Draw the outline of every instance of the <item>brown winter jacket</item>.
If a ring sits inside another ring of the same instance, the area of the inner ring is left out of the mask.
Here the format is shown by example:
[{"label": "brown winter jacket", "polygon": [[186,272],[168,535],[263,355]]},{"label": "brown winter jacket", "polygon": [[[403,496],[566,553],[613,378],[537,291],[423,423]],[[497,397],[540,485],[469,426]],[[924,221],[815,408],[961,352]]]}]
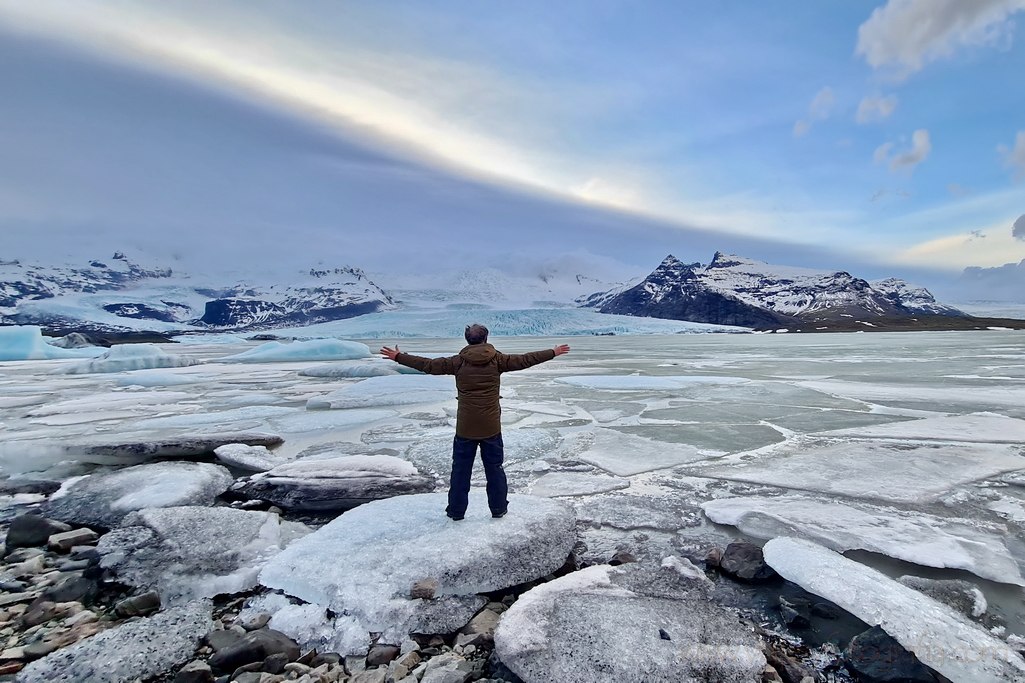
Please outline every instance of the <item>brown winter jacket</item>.
[{"label": "brown winter jacket", "polygon": [[554,358],[554,350],[550,349],[522,354],[503,354],[487,343],[467,345],[456,356],[432,359],[400,352],[394,359],[399,363],[431,375],[455,375],[458,403],[456,435],[471,439],[485,439],[499,434],[501,430],[500,385],[500,376],[502,372],[522,370]]}]

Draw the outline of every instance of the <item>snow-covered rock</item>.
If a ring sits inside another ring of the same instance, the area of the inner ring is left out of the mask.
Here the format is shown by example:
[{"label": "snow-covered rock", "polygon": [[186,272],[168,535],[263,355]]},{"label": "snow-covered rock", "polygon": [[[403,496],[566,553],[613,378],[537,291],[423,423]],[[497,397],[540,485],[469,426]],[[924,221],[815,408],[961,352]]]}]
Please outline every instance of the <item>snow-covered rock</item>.
[{"label": "snow-covered rock", "polygon": [[812,499],[803,497],[769,497],[750,496],[707,501],[701,508],[714,523],[734,525],[745,534],[761,539],[769,539],[782,535],[800,535],[839,552],[856,549],[866,550],[925,566],[966,570],[986,579],[1021,586],[1025,584],[1016,560],[1005,545],[1001,534],[986,530],[980,524],[957,518],[943,518],[928,514],[878,506]]},{"label": "snow-covered rock", "polygon": [[681,563],[656,568],[637,565],[589,567],[541,585],[522,595],[502,617],[495,634],[496,651],[502,662],[527,683],[545,683],[556,680],[566,683],[616,683],[629,680],[660,681],[758,681],[766,661],[754,632],[740,624],[737,614],[715,604],[709,597],[710,582]]},{"label": "snow-covered rock", "polygon": [[348,510],[371,501],[395,496],[432,492],[436,486],[434,478],[421,475],[414,465],[397,457],[385,455],[339,455],[335,457],[304,458],[277,465],[268,471],[253,476],[235,486],[235,491],[247,497],[268,501],[289,510],[322,511]]},{"label": "snow-covered rock", "polygon": [[284,343],[276,341],[269,341],[255,348],[236,354],[219,358],[217,362],[260,363],[323,360],[347,360],[371,357],[370,349],[364,343],[333,339],[312,339],[312,340]]},{"label": "snow-covered rock", "polygon": [[[260,573],[261,584],[347,617],[345,628],[366,632],[383,632],[382,642],[397,644],[410,633],[448,633],[461,628],[486,601],[477,594],[497,590],[543,577],[561,566],[575,542],[574,515],[568,507],[555,501],[518,495],[510,496],[509,514],[501,519],[491,518],[483,491],[473,490],[466,519],[455,523],[445,516],[446,495],[440,493],[403,496],[368,503],[342,515],[273,558]],[[411,599],[410,592],[414,582],[433,578],[439,583],[433,599]]]},{"label": "snow-covered rock", "polygon": [[192,658],[204,634],[212,628],[211,605],[208,601],[198,601],[164,610],[152,616],[129,621],[52,653],[41,659],[28,664],[17,676],[18,683],[124,683],[135,680],[147,680],[170,671]]},{"label": "snow-covered rock", "polygon": [[165,353],[158,347],[152,344],[123,344],[114,346],[96,358],[59,369],[62,374],[79,374],[108,373],[150,369],[187,367],[200,363],[197,359]]},{"label": "snow-covered rock", "polygon": [[404,374],[395,376],[372,377],[346,386],[324,396],[312,398],[307,401],[307,409],[344,409],[404,405],[412,405],[424,403],[438,403],[455,399],[456,394],[453,377],[443,376],[409,375]]},{"label": "snow-covered rock", "polygon": [[217,458],[226,465],[247,471],[262,472],[269,470],[282,463],[282,459],[274,455],[264,446],[254,446],[238,443],[233,443],[217,447],[214,451]]},{"label": "snow-covered rock", "polygon": [[91,357],[104,353],[104,349],[95,347],[81,348],[62,348],[49,344],[43,336],[40,327],[36,326],[25,325],[0,327],[0,361],[46,360]]},{"label": "snow-covered rock", "polygon": [[159,462],[120,469],[112,472],[85,476],[61,487],[42,508],[46,516],[66,522],[108,528],[116,527],[125,516],[136,510],[187,505],[211,505],[216,497],[228,489],[234,480],[225,468],[214,464],[183,462]]},{"label": "snow-covered rock", "polygon": [[780,536],[764,546],[765,559],[779,574],[810,592],[831,601],[868,624],[880,626],[922,662],[951,680],[978,683],[1005,683],[1009,681],[1025,681],[1025,659],[1011,647],[945,605],[880,573],[810,541]]},{"label": "snow-covered rock", "polygon": [[310,531],[305,525],[281,520],[277,514],[220,507],[190,507],[147,508],[127,516],[120,527],[102,536],[97,548],[101,556],[101,566],[111,571],[119,581],[142,590],[157,590],[165,604],[179,604],[224,593],[234,593],[249,589],[257,584],[257,576],[266,562],[290,543]]}]

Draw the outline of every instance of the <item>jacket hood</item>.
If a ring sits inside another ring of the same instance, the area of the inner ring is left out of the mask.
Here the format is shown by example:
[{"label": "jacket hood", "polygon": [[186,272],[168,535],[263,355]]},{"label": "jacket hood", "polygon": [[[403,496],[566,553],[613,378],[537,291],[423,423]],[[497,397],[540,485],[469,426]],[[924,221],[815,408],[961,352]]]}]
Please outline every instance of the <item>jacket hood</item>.
[{"label": "jacket hood", "polygon": [[464,361],[473,365],[486,365],[496,356],[497,352],[495,348],[488,343],[469,345],[463,348],[458,354]]}]

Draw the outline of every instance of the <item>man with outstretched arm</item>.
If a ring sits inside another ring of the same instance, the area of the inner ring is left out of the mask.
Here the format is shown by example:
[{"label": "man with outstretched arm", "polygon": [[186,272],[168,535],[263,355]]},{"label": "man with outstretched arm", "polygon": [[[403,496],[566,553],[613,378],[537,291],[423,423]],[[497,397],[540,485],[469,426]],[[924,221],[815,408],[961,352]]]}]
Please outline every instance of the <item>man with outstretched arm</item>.
[{"label": "man with outstretched arm", "polygon": [[493,517],[500,518],[508,512],[508,485],[503,467],[504,453],[500,417],[500,375],[504,372],[522,370],[569,352],[569,346],[564,344],[549,349],[522,354],[503,354],[487,343],[488,329],[481,324],[472,324],[465,329],[466,346],[455,356],[440,358],[427,358],[401,352],[397,346],[393,349],[386,346],[379,351],[382,355],[403,365],[432,375],[455,375],[458,398],[457,424],[453,445],[453,460],[446,513],[452,520],[463,520],[466,511],[474,460],[479,446],[487,482],[486,488],[489,506]]}]

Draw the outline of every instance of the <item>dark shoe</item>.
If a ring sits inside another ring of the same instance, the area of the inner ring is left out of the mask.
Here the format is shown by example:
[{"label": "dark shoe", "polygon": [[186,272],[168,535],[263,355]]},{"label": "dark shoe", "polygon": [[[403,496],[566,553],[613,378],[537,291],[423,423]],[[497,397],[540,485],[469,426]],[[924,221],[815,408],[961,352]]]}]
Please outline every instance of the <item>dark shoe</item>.
[{"label": "dark shoe", "polygon": [[504,510],[500,512],[493,512],[492,515],[493,518],[501,518],[503,517],[507,514],[508,510]]},{"label": "dark shoe", "polygon": [[464,515],[455,516],[450,514],[446,514],[447,517],[453,521],[460,521],[464,519]]}]

